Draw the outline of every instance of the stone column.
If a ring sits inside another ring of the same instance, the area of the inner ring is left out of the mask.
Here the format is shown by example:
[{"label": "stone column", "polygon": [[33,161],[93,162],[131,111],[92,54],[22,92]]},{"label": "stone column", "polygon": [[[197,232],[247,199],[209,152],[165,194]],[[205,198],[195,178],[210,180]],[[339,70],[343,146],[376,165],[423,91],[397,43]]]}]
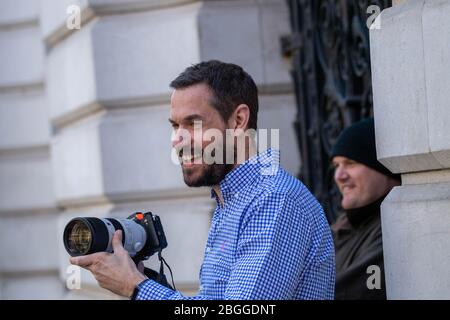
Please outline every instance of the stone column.
[{"label": "stone column", "polygon": [[450,9],[450,2],[446,0],[410,0],[381,12],[381,29],[371,31],[371,46],[375,121],[378,159],[392,171],[402,174],[402,186],[395,188],[382,204],[382,223],[388,299],[450,299],[450,178]]}]

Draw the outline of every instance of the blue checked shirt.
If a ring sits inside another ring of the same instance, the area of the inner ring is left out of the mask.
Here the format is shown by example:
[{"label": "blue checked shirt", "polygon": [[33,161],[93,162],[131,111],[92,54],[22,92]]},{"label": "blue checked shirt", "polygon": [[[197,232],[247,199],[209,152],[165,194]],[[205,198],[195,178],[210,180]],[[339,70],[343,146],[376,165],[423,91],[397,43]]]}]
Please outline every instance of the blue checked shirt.
[{"label": "blue checked shirt", "polygon": [[279,153],[270,149],[250,159],[229,173],[221,183],[220,188],[224,201],[223,207],[212,189],[212,197],[216,199],[217,206],[213,216],[205,251],[204,259],[200,272],[200,290],[198,296],[186,297],[151,280],[147,280],[139,284],[136,299],[189,299],[193,300],[210,299],[333,299],[335,282],[334,249],[332,237],[329,226],[320,205],[303,184],[278,166]]}]

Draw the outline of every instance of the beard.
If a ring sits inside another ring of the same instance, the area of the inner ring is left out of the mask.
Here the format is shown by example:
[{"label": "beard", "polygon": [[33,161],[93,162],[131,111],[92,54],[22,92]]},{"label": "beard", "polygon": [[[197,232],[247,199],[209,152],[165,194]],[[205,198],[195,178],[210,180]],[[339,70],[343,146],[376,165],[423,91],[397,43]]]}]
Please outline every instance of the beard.
[{"label": "beard", "polygon": [[220,183],[230,171],[232,171],[234,164],[215,164],[207,165],[203,164],[201,168],[182,168],[184,181],[188,187],[199,187],[206,186],[210,187],[215,185],[219,185]]},{"label": "beard", "polygon": [[[225,143],[221,147],[221,155],[220,159],[216,159],[219,163],[215,162],[210,164],[206,163],[198,164],[191,167],[182,167],[183,176],[185,184],[190,187],[200,187],[207,186],[209,187],[219,185],[226,175],[234,169],[237,160],[236,158],[237,152],[236,145],[232,145],[233,155],[232,160],[227,163],[227,147]],[[178,154],[182,163],[183,151],[181,148]],[[215,148],[210,155],[214,160],[216,156]],[[205,155],[203,149],[201,149],[201,156],[203,160]],[[191,149],[190,151],[192,155],[196,154],[195,150]]]}]

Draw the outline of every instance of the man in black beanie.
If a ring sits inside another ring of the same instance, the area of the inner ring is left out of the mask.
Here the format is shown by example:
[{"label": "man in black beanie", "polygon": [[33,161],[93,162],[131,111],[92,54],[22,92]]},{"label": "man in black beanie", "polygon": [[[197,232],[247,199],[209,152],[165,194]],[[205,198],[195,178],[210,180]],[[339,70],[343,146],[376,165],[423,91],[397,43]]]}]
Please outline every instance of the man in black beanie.
[{"label": "man in black beanie", "polygon": [[334,238],[336,254],[336,282],[335,293],[336,299],[386,299],[380,211],[380,204],[394,186],[400,185],[400,176],[393,174],[377,160],[376,153],[374,123],[373,117],[354,124],[342,132],[332,150],[331,160],[335,168],[334,179],[342,195],[341,207],[346,211],[340,215],[336,222],[332,227]]}]

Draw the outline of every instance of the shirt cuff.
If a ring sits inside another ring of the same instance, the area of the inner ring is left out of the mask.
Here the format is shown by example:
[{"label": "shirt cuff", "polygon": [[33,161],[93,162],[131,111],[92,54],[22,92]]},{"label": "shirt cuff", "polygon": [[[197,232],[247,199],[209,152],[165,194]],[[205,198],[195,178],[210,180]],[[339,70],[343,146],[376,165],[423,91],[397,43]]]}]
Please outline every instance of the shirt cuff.
[{"label": "shirt cuff", "polygon": [[147,279],[142,282],[137,286],[138,292],[136,296],[135,300],[165,300],[169,299],[176,292],[168,288],[159,284],[151,279]]}]

